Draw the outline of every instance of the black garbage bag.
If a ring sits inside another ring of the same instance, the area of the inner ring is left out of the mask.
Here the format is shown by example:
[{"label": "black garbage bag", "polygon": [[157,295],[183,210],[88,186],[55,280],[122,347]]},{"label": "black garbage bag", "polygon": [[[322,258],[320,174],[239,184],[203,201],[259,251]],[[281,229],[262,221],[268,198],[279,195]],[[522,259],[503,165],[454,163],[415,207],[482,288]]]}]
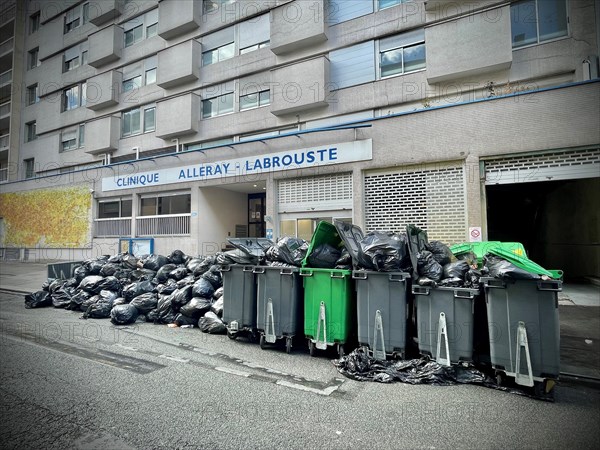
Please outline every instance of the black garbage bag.
[{"label": "black garbage bag", "polygon": [[443,278],[458,278],[464,281],[465,274],[471,269],[467,261],[458,261],[456,262],[447,264],[443,266]]},{"label": "black garbage bag", "polygon": [[131,269],[125,269],[121,268],[115,272],[113,276],[115,276],[121,283],[124,279],[126,281],[125,285],[130,283],[130,278],[132,271]]},{"label": "black garbage bag", "polygon": [[219,266],[215,265],[212,265],[209,270],[202,274],[202,277],[211,283],[214,289],[218,289],[222,284],[222,278]]},{"label": "black garbage bag", "polygon": [[176,290],[170,295],[171,301],[171,305],[174,309],[178,311],[181,307],[190,301],[192,297],[192,287],[193,286],[189,285],[182,288]]},{"label": "black garbage bag", "polygon": [[24,296],[25,300],[25,308],[29,309],[34,308],[48,307],[53,305],[52,298],[49,292],[44,290],[34,292],[30,293]]},{"label": "black garbage bag", "polygon": [[167,279],[163,284],[160,284],[156,286],[156,290],[158,294],[163,294],[167,295],[173,293],[178,287],[177,283],[175,280],[171,279]]},{"label": "black garbage bag", "polygon": [[368,270],[373,269],[380,271],[400,271],[410,267],[410,259],[408,251],[406,235],[394,233],[390,231],[380,231],[376,230],[366,234],[360,242],[361,249],[368,261],[361,261],[361,267]]},{"label": "black garbage bag", "polygon": [[177,268],[178,267],[174,264],[166,264],[160,268],[157,272],[155,277],[158,283],[164,283],[169,277],[170,272],[171,272]]},{"label": "black garbage bag", "polygon": [[462,278],[454,277],[451,278],[445,278],[440,281],[440,282],[436,284],[441,287],[464,287],[465,282]]},{"label": "black garbage bag", "polygon": [[212,300],[205,298],[197,297],[193,297],[189,302],[181,307],[180,312],[182,314],[189,317],[195,318],[196,320],[210,310],[212,305]]},{"label": "black garbage bag", "polygon": [[176,282],[177,288],[180,288],[189,285],[193,285],[196,281],[195,277],[191,274],[189,274],[189,275]]},{"label": "black garbage bag", "polygon": [[465,287],[474,288],[478,288],[480,283],[480,278],[487,275],[487,269],[477,270],[479,269],[471,269],[466,272],[464,279],[465,279]]},{"label": "black garbage bag", "polygon": [[225,334],[227,330],[225,325],[222,321],[216,314],[210,311],[198,320],[198,326],[202,332],[212,334]]},{"label": "black garbage bag", "polygon": [[200,278],[194,283],[192,293],[194,297],[203,297],[209,299],[212,297],[215,292],[215,288],[213,286],[209,281],[204,278]]},{"label": "black garbage bag", "polygon": [[222,286],[215,290],[215,291],[213,294],[213,298],[216,299],[220,299],[223,295],[224,290],[223,286]]},{"label": "black garbage bag", "polygon": [[93,318],[97,319],[110,317],[112,309],[114,306],[112,301],[101,300],[89,306],[86,311],[82,315],[83,319]]},{"label": "black garbage bag", "polygon": [[79,283],[76,278],[70,278],[66,280],[65,279],[64,287],[70,287],[77,288],[79,284]]},{"label": "black garbage bag", "polygon": [[123,257],[127,254],[126,252],[122,252],[111,256],[107,259],[107,263],[115,264],[119,265],[122,263],[123,259]]},{"label": "black garbage bag", "polygon": [[90,271],[85,265],[81,265],[74,269],[74,277],[80,282],[86,277],[90,275]]},{"label": "black garbage bag", "polygon": [[108,276],[98,283],[97,288],[97,289],[102,290],[106,290],[119,292],[121,289],[121,285],[119,281],[116,277],[112,276]]},{"label": "black garbage bag", "polygon": [[137,296],[131,300],[130,304],[136,307],[140,315],[141,314],[145,314],[157,307],[158,298],[156,294],[152,292],[148,292]]},{"label": "black garbage bag", "polygon": [[518,267],[506,260],[498,256],[491,254],[485,254],[483,262],[484,266],[489,273],[490,277],[505,279],[541,279],[540,275],[532,273]]},{"label": "black garbage bag", "polygon": [[169,256],[167,258],[170,263],[178,265],[183,264],[185,264],[187,257],[181,250],[173,250]]},{"label": "black garbage bag", "polygon": [[161,295],[158,300],[156,311],[156,317],[154,321],[156,323],[168,324],[173,322],[175,318],[176,314],[172,307],[171,297],[168,295]]},{"label": "black garbage bag", "polygon": [[100,275],[104,277],[113,276],[121,269],[120,265],[115,263],[106,263],[101,269],[99,273]]},{"label": "black garbage bag", "polygon": [[82,264],[87,268],[87,269],[90,275],[99,275],[102,268],[106,263],[108,261],[105,259],[93,259],[87,260]]},{"label": "black garbage bag", "polygon": [[430,251],[425,250],[418,253],[417,256],[418,265],[417,269],[419,276],[429,278],[435,282],[439,282],[443,276],[443,268],[441,264],[435,259]]},{"label": "black garbage bag", "polygon": [[193,274],[197,277],[203,274],[209,270],[212,266],[216,264],[216,256],[214,255],[210,255],[212,256],[205,257],[200,264],[198,264],[195,268],[193,272]]},{"label": "black garbage bag", "polygon": [[51,294],[52,300],[52,305],[56,308],[66,308],[71,303],[71,299],[76,292],[75,288],[64,286],[62,286],[53,293]]},{"label": "black garbage bag", "polygon": [[308,242],[303,239],[292,237],[286,237],[281,238],[265,252],[266,259],[269,261],[276,261],[285,263],[293,266],[300,267],[306,255],[309,246]]},{"label": "black garbage bag", "polygon": [[254,265],[258,264],[259,260],[258,256],[250,255],[239,249],[236,249],[224,252],[219,252],[216,256],[216,264],[223,265],[241,264],[242,265]]},{"label": "black garbage bag", "polygon": [[155,308],[147,313],[146,316],[146,321],[149,322],[156,322],[158,318],[158,308]]},{"label": "black garbage bag", "polygon": [[[79,285],[77,289],[82,289],[90,293],[95,294],[99,293],[102,288],[100,288],[100,284],[104,281],[104,277],[97,275],[89,275],[82,280]],[[51,287],[52,289],[52,284]]]},{"label": "black garbage bag", "polygon": [[173,323],[177,324],[179,327],[184,326],[193,327],[198,325],[198,320],[180,313],[175,316]]},{"label": "black garbage bag", "polygon": [[416,281],[416,283],[420,286],[426,286],[435,287],[437,286],[437,282],[426,277],[419,277]]},{"label": "black garbage bag", "polygon": [[187,268],[189,272],[193,274],[199,267],[202,263],[203,262],[203,258],[191,258],[187,261],[186,265],[186,269]]},{"label": "black garbage bag", "polygon": [[125,325],[130,324],[135,322],[138,316],[138,312],[135,306],[128,304],[124,304],[122,305],[118,305],[113,307],[110,313],[111,322],[116,325]]},{"label": "black garbage bag", "polygon": [[449,247],[440,241],[430,241],[425,244],[425,248],[432,253],[433,257],[439,264],[443,266],[450,263],[453,257],[453,255]]},{"label": "black garbage bag", "polygon": [[223,303],[224,305],[223,297],[221,297],[215,301],[212,305],[210,309],[210,311],[211,311],[219,317],[222,317],[223,313]]},{"label": "black garbage bag", "polygon": [[314,268],[334,268],[338,259],[339,259],[341,255],[341,251],[328,244],[321,244],[312,250],[311,254],[308,257],[308,261],[309,267]]},{"label": "black garbage bag", "polygon": [[139,262],[138,258],[133,255],[129,254],[124,254],[122,258],[122,263],[124,267],[125,268],[129,269],[134,270],[138,268],[138,262]]},{"label": "black garbage bag", "polygon": [[89,307],[94,304],[102,300],[102,297],[98,294],[91,296],[87,299],[82,302],[80,306],[80,310],[85,313]]},{"label": "black garbage bag", "polygon": [[154,285],[149,281],[140,281],[129,284],[124,289],[123,287],[122,294],[125,299],[128,303],[136,297],[145,293],[152,292],[154,289]]},{"label": "black garbage bag", "polygon": [[119,297],[119,293],[114,291],[108,290],[101,290],[99,294],[97,294],[101,297],[102,301],[113,302]]},{"label": "black garbage bag", "polygon": [[77,311],[81,310],[81,306],[83,302],[89,299],[93,294],[87,292],[83,290],[76,290],[76,293],[72,296],[69,305],[65,307],[68,310]]},{"label": "black garbage bag", "polygon": [[139,281],[151,281],[154,277],[155,279],[156,272],[152,270],[146,269],[137,269],[130,272],[130,278],[129,276],[130,281],[134,282]]},{"label": "black garbage bag", "polygon": [[178,281],[186,277],[188,272],[186,267],[178,267],[170,272],[169,274],[169,278],[172,278]]},{"label": "black garbage bag", "polygon": [[143,267],[144,269],[148,269],[153,271],[157,271],[163,266],[169,262],[166,256],[160,255],[150,255],[144,260]]},{"label": "black garbage bag", "polygon": [[336,261],[335,265],[335,269],[352,269],[352,260],[351,256],[348,251],[344,248],[339,259]]},{"label": "black garbage bag", "polygon": [[49,287],[53,279],[48,278],[42,285],[40,290],[49,291]]},{"label": "black garbage bag", "polygon": [[122,297],[117,297],[113,302],[113,306],[115,306],[123,304],[127,304],[127,301]]},{"label": "black garbage bag", "polygon": [[48,291],[52,294],[53,293],[62,287],[63,287],[66,281],[62,279],[55,279],[50,283],[48,287]]}]

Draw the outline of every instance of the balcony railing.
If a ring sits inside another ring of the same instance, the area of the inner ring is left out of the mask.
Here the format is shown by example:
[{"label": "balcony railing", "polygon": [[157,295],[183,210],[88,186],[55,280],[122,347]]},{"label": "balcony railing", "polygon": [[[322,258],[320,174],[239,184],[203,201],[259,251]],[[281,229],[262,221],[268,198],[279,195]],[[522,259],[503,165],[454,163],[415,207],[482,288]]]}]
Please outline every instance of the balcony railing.
[{"label": "balcony railing", "polygon": [[1,74],[0,75],[0,86],[6,83],[8,83],[12,81],[12,70],[9,70]]},{"label": "balcony railing", "polygon": [[190,234],[190,226],[191,214],[177,214],[173,215],[167,215],[149,216],[137,217],[136,222],[136,235],[139,236],[176,235],[186,235]]},{"label": "balcony railing", "polygon": [[95,229],[94,233],[96,237],[130,236],[131,236],[131,230],[132,218],[109,218],[107,219],[95,219]]},{"label": "balcony railing", "polygon": [[9,38],[0,44],[0,55],[2,55],[12,50],[13,46],[14,38]]},{"label": "balcony railing", "polygon": [[3,103],[5,104],[0,105],[0,117],[2,117],[6,115],[9,115],[11,110],[11,103],[9,102]]}]

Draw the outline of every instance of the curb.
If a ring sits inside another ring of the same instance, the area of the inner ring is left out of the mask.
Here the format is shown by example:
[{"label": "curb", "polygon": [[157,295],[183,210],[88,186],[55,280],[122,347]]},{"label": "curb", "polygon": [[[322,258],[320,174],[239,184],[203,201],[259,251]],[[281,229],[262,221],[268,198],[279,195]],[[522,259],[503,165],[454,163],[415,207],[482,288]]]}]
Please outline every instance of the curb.
[{"label": "curb", "polygon": [[21,295],[25,295],[29,294],[35,291],[25,291],[17,289],[15,289],[0,287],[0,293],[5,293]]}]

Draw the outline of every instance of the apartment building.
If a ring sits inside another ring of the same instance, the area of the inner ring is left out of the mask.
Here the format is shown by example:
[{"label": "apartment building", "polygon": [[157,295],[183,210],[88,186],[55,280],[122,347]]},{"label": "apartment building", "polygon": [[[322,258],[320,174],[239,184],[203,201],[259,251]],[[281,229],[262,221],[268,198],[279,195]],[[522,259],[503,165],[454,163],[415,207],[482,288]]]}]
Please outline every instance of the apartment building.
[{"label": "apartment building", "polygon": [[600,2],[593,0],[204,0],[91,0],[87,1],[22,1],[14,9],[10,35],[11,63],[0,53],[0,78],[12,69],[11,96],[2,95],[1,135],[11,143],[1,149],[0,164],[5,173],[0,190],[0,225],[5,255],[18,249],[20,257],[74,259],[119,251],[119,238],[154,238],[154,252],[165,253],[178,248],[190,254],[210,254],[227,246],[227,237],[296,235],[309,240],[318,220],[347,219],[366,229],[402,230],[409,222],[427,230],[430,238],[450,243],[479,239],[522,241],[534,259],[575,276],[600,275],[598,200],[600,173],[600,94],[598,72]]}]

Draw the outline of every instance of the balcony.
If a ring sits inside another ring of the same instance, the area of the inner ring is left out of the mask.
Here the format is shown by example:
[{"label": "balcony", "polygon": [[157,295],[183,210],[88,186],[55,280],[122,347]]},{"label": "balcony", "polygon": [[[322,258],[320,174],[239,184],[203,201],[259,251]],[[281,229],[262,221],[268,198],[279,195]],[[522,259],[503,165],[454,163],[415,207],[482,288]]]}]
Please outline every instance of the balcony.
[{"label": "balcony", "polygon": [[0,169],[0,183],[8,181],[8,168],[2,168],[4,169]]},{"label": "balcony", "polygon": [[132,218],[108,218],[106,219],[96,219],[94,223],[94,237],[114,237],[131,236],[131,232]]},{"label": "balcony", "polygon": [[8,70],[12,68],[14,38],[12,37],[0,43],[0,72]]},{"label": "balcony", "polygon": [[10,136],[11,135],[8,134],[0,136],[0,151],[7,150],[9,147],[9,142]]},{"label": "balcony", "polygon": [[186,214],[161,215],[137,217],[136,222],[136,235],[139,236],[180,235],[190,235],[190,228],[191,214]]},{"label": "balcony", "polygon": [[5,130],[9,129],[10,118],[11,106],[11,102],[9,101],[4,103],[0,104],[0,129]]}]

